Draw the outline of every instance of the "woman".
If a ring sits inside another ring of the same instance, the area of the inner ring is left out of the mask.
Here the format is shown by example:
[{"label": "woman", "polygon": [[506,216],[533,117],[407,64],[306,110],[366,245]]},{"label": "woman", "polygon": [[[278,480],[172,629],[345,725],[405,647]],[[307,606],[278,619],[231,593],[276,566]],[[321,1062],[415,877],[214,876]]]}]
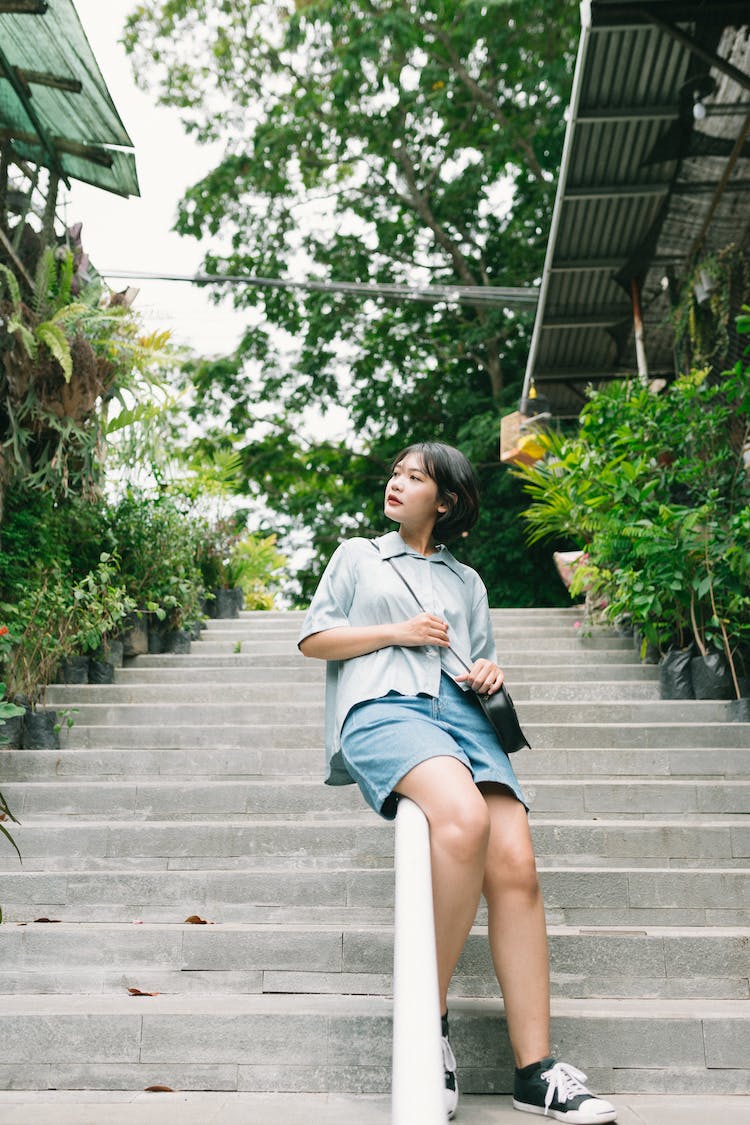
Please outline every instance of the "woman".
[{"label": "woman", "polygon": [[[356,537],[341,544],[330,561],[303,623],[299,646],[304,655],[328,661],[326,706],[329,785],[357,782],[366,800],[382,817],[393,818],[400,795],[410,798],[425,812],[429,825],[448,1116],[454,1116],[458,1098],[454,1057],[448,1040],[447,997],[450,980],[484,894],[487,905],[490,948],[503,999],[516,1066],[513,1104],[517,1109],[583,1125],[615,1120],[614,1108],[588,1091],[581,1072],[549,1056],[549,976],[545,918],[523,794],[510,763],[473,693],[498,692],[504,676],[497,664],[486,591],[477,573],[450,555],[443,543],[470,530],[478,516],[478,494],[472,467],[460,451],[438,442],[407,446],[396,458],[385,491],[385,513],[399,528],[374,541]],[[466,672],[453,649],[471,665]]]}]

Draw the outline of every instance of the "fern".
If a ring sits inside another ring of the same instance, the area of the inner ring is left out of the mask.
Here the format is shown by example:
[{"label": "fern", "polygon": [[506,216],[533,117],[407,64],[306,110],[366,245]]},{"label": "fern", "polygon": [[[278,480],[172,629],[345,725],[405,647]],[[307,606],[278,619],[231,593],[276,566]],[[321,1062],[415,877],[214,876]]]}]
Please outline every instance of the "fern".
[{"label": "fern", "polygon": [[44,319],[49,310],[50,297],[53,286],[55,271],[55,261],[54,254],[51,248],[47,247],[40,256],[35,274],[34,285],[34,299],[33,306],[34,312],[39,319]]},{"label": "fern", "polygon": [[14,312],[19,316],[22,302],[21,298],[21,294],[17,279],[11,270],[3,264],[0,264],[0,277],[5,279],[9,291],[11,302],[14,307]]},{"label": "fern", "polygon": [[55,308],[58,309],[70,303],[72,295],[72,285],[74,273],[74,256],[68,248],[65,253],[59,266],[59,272],[57,290],[55,301]]},{"label": "fern", "polygon": [[37,341],[33,333],[23,324],[19,314],[16,314],[7,321],[7,328],[9,333],[17,333],[20,337],[29,357],[35,360],[37,353]]},{"label": "fern", "polygon": [[66,382],[70,382],[72,375],[72,356],[70,342],[58,324],[47,321],[39,325],[36,330],[37,339],[44,344],[60,365]]}]

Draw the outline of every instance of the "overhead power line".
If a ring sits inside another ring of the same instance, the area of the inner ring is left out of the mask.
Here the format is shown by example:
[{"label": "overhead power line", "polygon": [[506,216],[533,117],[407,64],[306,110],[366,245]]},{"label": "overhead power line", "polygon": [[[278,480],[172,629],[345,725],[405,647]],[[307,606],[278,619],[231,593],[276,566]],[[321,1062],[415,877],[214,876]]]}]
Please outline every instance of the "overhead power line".
[{"label": "overhead power line", "polygon": [[301,281],[245,275],[220,275],[202,274],[188,275],[98,268],[98,272],[105,277],[126,280],[151,280],[188,283],[198,285],[225,283],[265,288],[288,289],[316,292],[349,294],[364,297],[424,301],[434,303],[440,302],[478,304],[510,308],[533,309],[537,303],[539,290],[532,288],[483,286],[378,284],[305,280]]}]

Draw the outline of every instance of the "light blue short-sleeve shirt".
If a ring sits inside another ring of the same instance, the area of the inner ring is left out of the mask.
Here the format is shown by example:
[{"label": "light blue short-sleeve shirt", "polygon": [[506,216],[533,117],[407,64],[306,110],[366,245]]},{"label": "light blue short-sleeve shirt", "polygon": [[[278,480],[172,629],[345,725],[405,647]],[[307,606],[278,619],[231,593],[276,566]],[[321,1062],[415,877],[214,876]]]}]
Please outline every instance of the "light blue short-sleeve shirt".
[{"label": "light blue short-sleeve shirt", "polygon": [[[341,543],[330,560],[302,624],[298,642],[315,633],[334,628],[394,623],[416,616],[421,609],[387,560],[392,558],[416,594],[424,610],[448,621],[450,644],[468,664],[479,658],[497,661],[486,590],[477,572],[456,560],[444,546],[426,557],[408,547],[396,530],[377,539],[354,538]],[[327,661],[326,688],[326,784],[338,785],[354,783],[340,754],[340,733],[347,714],[356,704],[394,692],[409,696],[423,694],[438,698],[442,672],[456,678],[465,668],[450,649],[438,646],[405,647],[390,646],[344,661]]]}]

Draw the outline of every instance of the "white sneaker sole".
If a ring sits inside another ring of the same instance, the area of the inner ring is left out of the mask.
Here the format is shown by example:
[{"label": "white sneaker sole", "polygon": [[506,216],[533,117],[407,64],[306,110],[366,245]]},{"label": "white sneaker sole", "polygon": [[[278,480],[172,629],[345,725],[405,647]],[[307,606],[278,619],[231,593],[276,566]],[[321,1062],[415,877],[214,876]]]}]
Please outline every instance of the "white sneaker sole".
[{"label": "white sneaker sole", "polygon": [[604,1125],[615,1121],[617,1111],[613,1109],[604,1111],[598,1114],[593,1114],[589,1112],[572,1110],[566,1112],[562,1112],[551,1109],[546,1110],[541,1107],[519,1102],[514,1098],[512,1103],[514,1108],[520,1111],[542,1116],[576,1125]]}]

